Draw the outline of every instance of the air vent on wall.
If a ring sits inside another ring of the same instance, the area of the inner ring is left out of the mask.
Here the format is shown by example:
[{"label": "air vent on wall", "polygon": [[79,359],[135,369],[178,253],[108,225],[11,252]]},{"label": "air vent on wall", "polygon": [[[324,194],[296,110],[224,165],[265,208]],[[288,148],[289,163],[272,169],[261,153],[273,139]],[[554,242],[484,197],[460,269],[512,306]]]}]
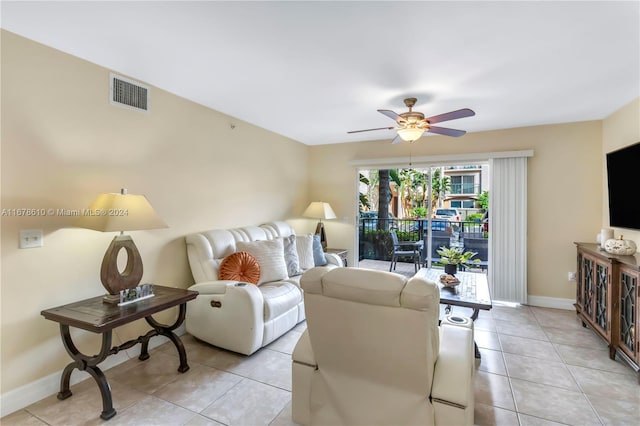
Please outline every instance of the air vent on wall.
[{"label": "air vent on wall", "polygon": [[149,111],[149,87],[130,79],[111,73],[110,76],[110,102],[112,104],[140,111]]}]

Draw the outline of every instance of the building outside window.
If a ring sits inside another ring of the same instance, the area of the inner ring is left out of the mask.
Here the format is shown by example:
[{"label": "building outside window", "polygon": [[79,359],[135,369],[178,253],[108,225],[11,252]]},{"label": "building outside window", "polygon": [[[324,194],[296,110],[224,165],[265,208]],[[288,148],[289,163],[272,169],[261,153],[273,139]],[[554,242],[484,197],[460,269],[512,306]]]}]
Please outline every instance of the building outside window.
[{"label": "building outside window", "polygon": [[475,175],[459,175],[457,176],[451,176],[451,194],[472,194],[476,193],[475,182]]},{"label": "building outside window", "polygon": [[453,208],[472,209],[476,207],[475,205],[475,201],[473,200],[451,200],[449,205]]}]

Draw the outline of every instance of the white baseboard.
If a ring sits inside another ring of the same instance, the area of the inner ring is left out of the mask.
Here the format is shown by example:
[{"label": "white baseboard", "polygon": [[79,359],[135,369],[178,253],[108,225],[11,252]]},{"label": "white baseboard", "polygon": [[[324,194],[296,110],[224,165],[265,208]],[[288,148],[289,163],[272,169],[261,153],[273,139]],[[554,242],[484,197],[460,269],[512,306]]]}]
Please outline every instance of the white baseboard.
[{"label": "white baseboard", "polygon": [[[63,369],[49,375],[0,395],[0,417],[3,417],[28,406],[44,398],[58,393],[60,389],[60,381]],[[98,366],[103,372],[130,359],[139,357],[140,347],[137,345],[129,349],[108,357]],[[84,371],[74,370],[71,376],[70,387],[86,379],[92,377]],[[157,336],[149,340],[149,344],[148,349],[151,350],[169,341],[169,339],[163,336]],[[185,333],[184,324],[173,332],[179,336]]]},{"label": "white baseboard", "polygon": [[[62,370],[49,375],[0,395],[0,416],[3,417],[51,395],[59,393]],[[100,369],[104,371],[130,359],[125,350],[121,353],[108,357],[104,362],[100,364]],[[85,371],[74,370],[71,376],[70,385],[72,386],[86,379],[92,377]]]},{"label": "white baseboard", "polygon": [[540,307],[560,309],[569,310],[575,310],[574,304],[575,300],[573,299],[557,298],[541,296],[536,296],[528,295],[527,300],[527,305]]}]

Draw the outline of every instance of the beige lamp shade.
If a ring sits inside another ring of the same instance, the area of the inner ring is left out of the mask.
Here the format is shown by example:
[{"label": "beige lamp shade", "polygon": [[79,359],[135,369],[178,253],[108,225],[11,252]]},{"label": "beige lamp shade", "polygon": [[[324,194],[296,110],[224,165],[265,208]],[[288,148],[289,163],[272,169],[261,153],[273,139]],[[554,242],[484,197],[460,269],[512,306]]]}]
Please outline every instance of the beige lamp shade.
[{"label": "beige lamp shade", "polygon": [[337,217],[335,213],[329,204],[329,203],[319,201],[317,202],[312,202],[307,208],[303,214],[304,217],[308,217],[322,220],[323,219],[334,219]]},{"label": "beige lamp shade", "polygon": [[124,231],[143,230],[163,228],[167,227],[166,223],[159,217],[144,195],[127,194],[124,188],[121,193],[107,193],[99,195],[80,218],[77,224],[80,227],[106,232],[117,231]]},{"label": "beige lamp shade", "polygon": [[319,219],[316,229],[316,234],[320,235],[320,239],[323,250],[326,251],[327,245],[326,233],[325,232],[324,225],[322,222],[323,219],[334,219],[337,217],[335,213],[329,204],[325,202],[317,201],[319,202],[312,202],[307,208],[303,214],[304,217],[308,217],[312,218]]},{"label": "beige lamp shade", "polygon": [[[142,230],[162,228],[168,227],[157,214],[144,195],[128,194],[124,188],[120,194],[114,193],[102,194],[98,196],[80,218],[76,225],[81,227],[106,232],[120,231],[121,235],[115,236],[108,248],[102,262],[100,275],[102,283],[109,294],[104,300],[110,303],[115,303],[118,299],[118,294],[124,290],[135,288],[141,280],[143,273],[143,266],[140,254],[131,237],[127,235],[122,235],[122,231]],[[118,256],[121,250],[127,251],[127,262],[123,272],[118,269]]]}]

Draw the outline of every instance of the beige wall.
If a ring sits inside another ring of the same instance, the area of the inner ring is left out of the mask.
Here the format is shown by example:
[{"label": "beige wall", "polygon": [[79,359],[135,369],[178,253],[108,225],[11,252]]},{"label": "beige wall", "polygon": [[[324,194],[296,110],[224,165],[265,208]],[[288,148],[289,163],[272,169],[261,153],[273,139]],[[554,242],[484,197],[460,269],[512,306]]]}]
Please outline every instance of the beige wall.
[{"label": "beige wall", "polygon": [[[131,193],[144,193],[170,228],[161,230],[131,232],[144,260],[144,281],[185,288],[193,282],[188,266],[183,238],[186,233],[206,229],[232,227],[298,217],[308,203],[308,146],[198,105],[156,88],[151,88],[151,112],[147,114],[109,105],[109,70],[2,31],[2,171],[1,208],[85,208],[101,192],[118,192],[121,187],[127,187]],[[2,358],[2,393],[62,369],[70,360],[62,346],[56,324],[40,316],[40,310],[104,293],[99,277],[100,262],[113,234],[73,228],[71,217],[6,217],[2,218],[1,320]],[[44,248],[18,250],[19,229],[44,229]],[[136,337],[149,327],[143,321],[133,326],[117,329],[114,344]],[[79,333],[84,344],[99,348],[94,335]]]},{"label": "beige wall", "polygon": [[[632,144],[640,142],[640,98],[637,98],[610,116],[603,120],[603,153],[601,161],[602,166],[603,186],[602,223],[602,228],[610,228],[609,223],[608,200],[608,192],[606,176],[606,153],[613,151]],[[634,240],[637,246],[640,247],[640,231],[633,231],[628,229],[614,228],[614,236],[623,235],[625,239]]]},{"label": "beige wall", "polygon": [[349,163],[356,160],[402,157],[414,157],[533,149],[535,155],[528,160],[528,295],[572,299],[575,294],[575,283],[567,281],[567,272],[576,270],[574,241],[593,241],[600,228],[602,208],[601,143],[601,121],[586,122],[521,128],[469,134],[457,139],[438,136],[424,138],[413,144],[392,145],[386,140],[348,144],[315,146],[311,148],[311,176],[312,198],[329,201],[340,220],[326,222],[329,246],[353,248],[356,240],[353,225],[357,209],[355,167]]}]

